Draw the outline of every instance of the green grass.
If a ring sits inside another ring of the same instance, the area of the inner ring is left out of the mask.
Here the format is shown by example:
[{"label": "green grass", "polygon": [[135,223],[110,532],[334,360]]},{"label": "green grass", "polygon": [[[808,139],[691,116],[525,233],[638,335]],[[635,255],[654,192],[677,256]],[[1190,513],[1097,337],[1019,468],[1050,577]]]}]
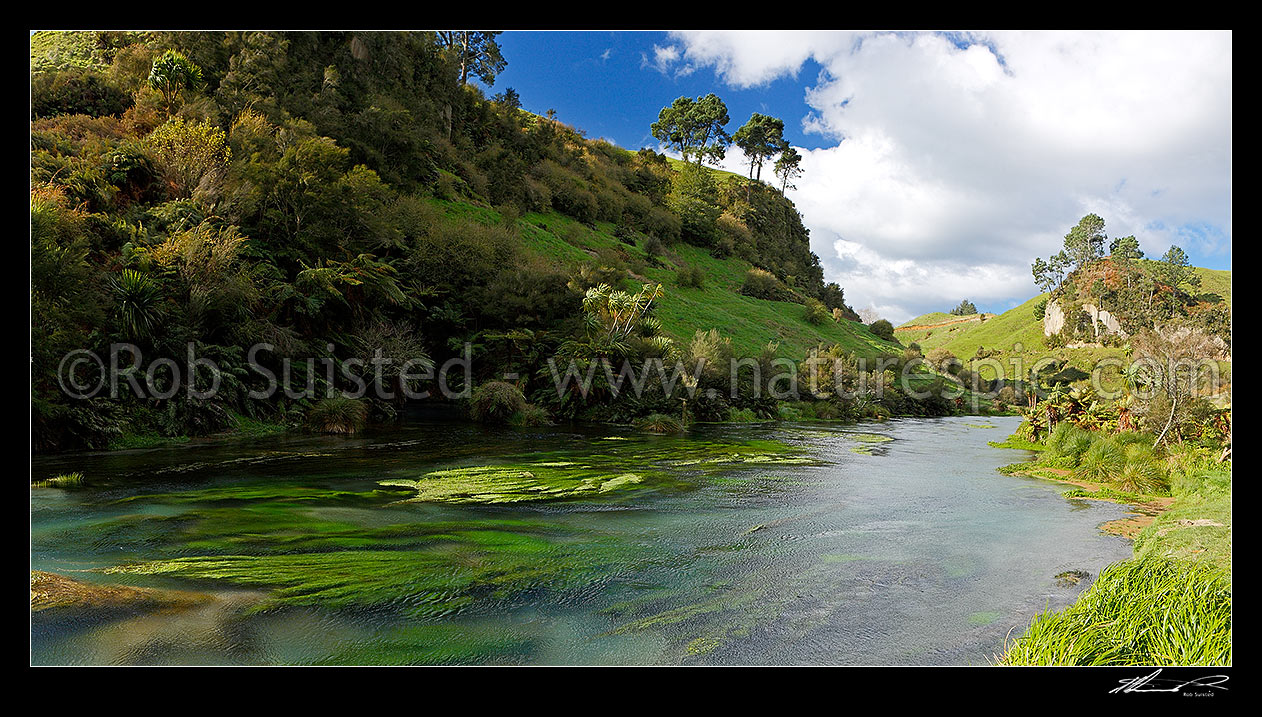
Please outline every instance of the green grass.
[{"label": "green grass", "polygon": [[1076,666],[1179,665],[1231,665],[1231,586],[1220,570],[1210,564],[1163,559],[1118,562],[1105,569],[1097,581],[1071,607],[1059,612],[1046,612],[1035,618],[1023,636],[1009,641],[998,663],[1002,665]]},{"label": "green grass", "polygon": [[[597,262],[596,254],[624,253],[631,275],[621,288],[630,289],[645,281],[664,284],[666,294],[655,309],[666,333],[679,342],[690,342],[696,332],[717,328],[725,338],[730,338],[737,357],[755,357],[770,340],[779,343],[778,355],[801,360],[817,344],[838,344],[855,355],[872,356],[901,354],[902,346],[879,339],[858,322],[828,320],[818,326],[807,322],[802,304],[756,299],[738,293],[752,264],[736,258],[717,259],[704,249],[681,243],[670,247],[660,266],[652,266],[640,240],[637,246],[629,246],[613,236],[615,224],[598,221],[593,229],[556,212],[524,214],[517,224],[523,248],[570,270],[585,262]],[[501,222],[499,211],[462,201],[429,200],[451,220],[496,224]],[[676,286],[676,274],[686,266],[701,268],[706,278],[702,289]]]},{"label": "green grass", "polygon": [[[1107,567],[1095,584],[1065,611],[1044,613],[1035,618],[1022,636],[1008,642],[999,665],[1231,665],[1231,464],[1218,464],[1211,450],[1186,445],[1177,448],[1162,464],[1170,466],[1175,503],[1135,538],[1134,559]],[[1066,497],[1096,498],[1134,504],[1153,498],[1106,487],[1096,491],[1076,489],[1065,492]],[[1091,449],[1082,458],[1091,460]]]},{"label": "green grass", "polygon": [[[1000,315],[990,315],[983,321],[963,322],[931,329],[896,329],[896,338],[905,345],[915,341],[924,353],[940,347],[945,348],[965,362],[976,355],[979,348],[999,351],[993,358],[1000,362],[1009,378],[1013,378],[1015,369],[1011,360],[1020,359],[1023,374],[1041,358],[1051,356],[1066,359],[1074,366],[1088,371],[1095,362],[1105,357],[1120,358],[1123,354],[1119,348],[1091,347],[1071,349],[1050,349],[1045,346],[1041,320],[1035,318],[1034,305],[1048,295],[1041,294]],[[942,316],[957,318],[934,312],[912,320],[903,325],[922,323],[939,323],[933,319]],[[983,377],[993,378],[994,369],[982,368]]]},{"label": "green grass", "polygon": [[897,330],[906,327],[937,324],[948,322],[955,322],[966,323],[970,321],[977,321],[983,314],[964,316],[955,315],[944,312],[931,312],[908,320],[895,329]]}]

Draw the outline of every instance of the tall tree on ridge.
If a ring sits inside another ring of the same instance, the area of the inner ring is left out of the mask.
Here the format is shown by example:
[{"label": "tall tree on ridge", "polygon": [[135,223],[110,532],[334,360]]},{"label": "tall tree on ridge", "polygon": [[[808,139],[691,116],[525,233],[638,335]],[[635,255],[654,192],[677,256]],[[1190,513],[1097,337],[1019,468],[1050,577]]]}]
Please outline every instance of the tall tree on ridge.
[{"label": "tall tree on ridge", "polygon": [[694,156],[699,167],[705,160],[716,164],[724,158],[726,146],[732,141],[724,128],[730,120],[725,103],[712,92],[704,97],[694,99],[682,96],[660,111],[658,121],[651,125],[652,135],[657,139],[668,144],[680,152],[686,162]]},{"label": "tall tree on ridge", "polygon": [[440,45],[454,52],[460,67],[459,77],[461,85],[467,84],[470,74],[481,80],[488,86],[492,86],[497,75],[503,71],[507,63],[501,53],[501,49],[495,39],[501,32],[493,31],[446,30],[437,33]]},{"label": "tall tree on ridge", "polygon": [[787,145],[783,137],[784,123],[781,119],[753,112],[748,122],[736,131],[732,138],[734,143],[745,153],[750,165],[750,179],[761,180],[761,168],[767,159],[782,152]]}]

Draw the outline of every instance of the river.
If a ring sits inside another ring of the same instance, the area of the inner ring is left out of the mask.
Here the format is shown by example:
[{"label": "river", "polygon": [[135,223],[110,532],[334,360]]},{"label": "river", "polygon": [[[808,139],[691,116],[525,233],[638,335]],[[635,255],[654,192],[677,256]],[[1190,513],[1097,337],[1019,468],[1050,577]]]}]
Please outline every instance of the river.
[{"label": "river", "polygon": [[210,597],[184,610],[120,613],[50,611],[32,615],[31,659],[34,664],[757,664],[983,665],[1040,610],[1067,606],[1090,581],[1063,587],[1054,576],[1073,569],[1097,575],[1106,564],[1131,557],[1130,543],[1097,528],[1127,512],[1121,505],[1063,498],[1064,486],[995,472],[1029,454],[987,446],[1014,431],[1019,418],[900,419],[854,426],[813,423],[696,426],[687,436],[655,436],[605,428],[490,429],[470,424],[417,421],[348,438],[293,436],[157,449],[34,457],[34,477],[81,471],[84,486],[31,489],[31,567],[84,581],[197,591]]}]

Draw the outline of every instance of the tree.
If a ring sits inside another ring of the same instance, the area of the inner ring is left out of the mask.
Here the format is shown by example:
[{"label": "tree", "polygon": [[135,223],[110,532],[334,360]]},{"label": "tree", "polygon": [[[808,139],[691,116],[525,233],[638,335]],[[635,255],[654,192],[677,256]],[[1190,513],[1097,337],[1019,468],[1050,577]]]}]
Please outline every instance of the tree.
[{"label": "tree", "polygon": [[179,52],[169,50],[153,62],[148,80],[148,84],[162,95],[165,112],[169,117],[175,103],[185,89],[194,89],[202,84],[202,70]]},{"label": "tree", "polygon": [[1126,237],[1116,238],[1110,243],[1109,248],[1110,254],[1114,260],[1123,263],[1130,260],[1141,259],[1144,255],[1137,239],[1132,235]]},{"label": "tree", "polygon": [[963,316],[974,315],[978,313],[976,306],[971,302],[964,298],[957,307],[953,309],[950,313],[957,316]]},{"label": "tree", "polygon": [[520,97],[514,88],[508,87],[502,92],[497,94],[493,97],[493,101],[509,110],[511,112],[521,108],[521,104]]},{"label": "tree", "polygon": [[775,163],[774,168],[775,175],[782,180],[782,194],[789,188],[796,188],[791,184],[791,180],[801,176],[802,172],[800,165],[802,157],[794,148],[786,143],[782,148],[780,156]]},{"label": "tree", "polygon": [[[1154,444],[1159,444],[1171,435],[1180,435],[1182,429],[1194,420],[1204,401],[1200,396],[1206,388],[1215,393],[1222,387],[1216,385],[1217,371],[1213,359],[1220,357],[1226,350],[1225,343],[1197,327],[1173,323],[1154,329],[1147,329],[1132,337],[1131,343],[1136,360],[1135,378],[1148,390],[1134,394],[1137,399],[1136,411],[1149,430],[1160,431]],[[1207,378],[1210,386],[1203,385]]]},{"label": "tree", "polygon": [[1187,255],[1180,247],[1172,245],[1155,267],[1159,277],[1163,282],[1176,289],[1181,288],[1185,285],[1191,288],[1198,288],[1201,284],[1201,277],[1194,272]]},{"label": "tree", "polygon": [[1038,257],[1032,265],[1032,273],[1040,292],[1047,293],[1059,287],[1064,278],[1066,270],[1072,261],[1064,250],[1046,260]]},{"label": "tree", "polygon": [[761,180],[761,168],[767,159],[782,152],[787,145],[783,137],[784,123],[781,119],[757,113],[753,113],[747,123],[738,129],[732,138],[734,143],[742,149],[750,164],[750,179]]},{"label": "tree", "polygon": [[461,85],[467,84],[470,75],[482,80],[487,86],[492,86],[497,75],[503,71],[507,64],[501,53],[501,49],[495,39],[501,32],[458,30],[449,30],[437,32],[440,45],[453,53],[459,65],[459,77]]},{"label": "tree", "polygon": [[651,133],[657,139],[668,144],[679,151],[685,161],[695,156],[698,166],[707,161],[717,164],[725,155],[725,147],[732,142],[724,128],[730,120],[725,102],[712,93],[694,100],[685,96],[678,97],[670,106],[661,109],[658,120],[651,125]]},{"label": "tree", "polygon": [[1080,268],[1102,257],[1105,241],[1107,237],[1104,231],[1105,223],[1102,218],[1094,214],[1087,214],[1079,222],[1064,238],[1064,249],[1075,268]]}]

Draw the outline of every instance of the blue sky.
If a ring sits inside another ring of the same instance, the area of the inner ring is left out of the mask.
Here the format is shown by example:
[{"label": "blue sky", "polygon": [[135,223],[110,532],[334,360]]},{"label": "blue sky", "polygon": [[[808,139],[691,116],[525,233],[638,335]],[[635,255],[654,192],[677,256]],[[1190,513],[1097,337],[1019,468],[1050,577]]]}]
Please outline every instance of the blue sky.
[{"label": "blue sky", "polygon": [[[513,86],[531,112],[557,111],[560,120],[630,149],[656,145],[648,131],[659,110],[679,96],[717,93],[728,105],[732,132],[755,111],[784,118],[788,140],[803,153],[805,174],[789,194],[802,213],[828,280],[840,282],[855,308],[871,307],[896,322],[970,298],[983,310],[1005,311],[1035,293],[1028,264],[1057,250],[1062,238],[1081,216],[1093,211],[1106,219],[1109,236],[1136,235],[1149,256],[1158,256],[1176,242],[1199,266],[1231,268],[1231,33],[967,33],[881,33],[749,31],[681,32],[506,32],[499,38],[508,66],[487,94]],[[739,151],[730,150],[726,167],[741,172]]]},{"label": "blue sky", "polygon": [[[508,65],[489,93],[512,87],[518,92],[526,109],[540,114],[556,108],[560,120],[585,130],[591,138],[602,137],[629,149],[658,145],[648,130],[661,108],[681,95],[698,96],[713,92],[725,99],[732,122],[729,133],[756,111],[786,118],[786,137],[796,146],[814,148],[828,145],[827,139],[803,131],[798,120],[809,112],[802,83],[790,77],[776,80],[761,88],[730,88],[717,81],[712,70],[706,69],[679,76],[644,66],[645,58],[652,64],[655,47],[671,45],[668,34],[659,32],[520,32],[505,32],[499,42]],[[814,77],[820,68],[810,61],[798,75]]]}]

